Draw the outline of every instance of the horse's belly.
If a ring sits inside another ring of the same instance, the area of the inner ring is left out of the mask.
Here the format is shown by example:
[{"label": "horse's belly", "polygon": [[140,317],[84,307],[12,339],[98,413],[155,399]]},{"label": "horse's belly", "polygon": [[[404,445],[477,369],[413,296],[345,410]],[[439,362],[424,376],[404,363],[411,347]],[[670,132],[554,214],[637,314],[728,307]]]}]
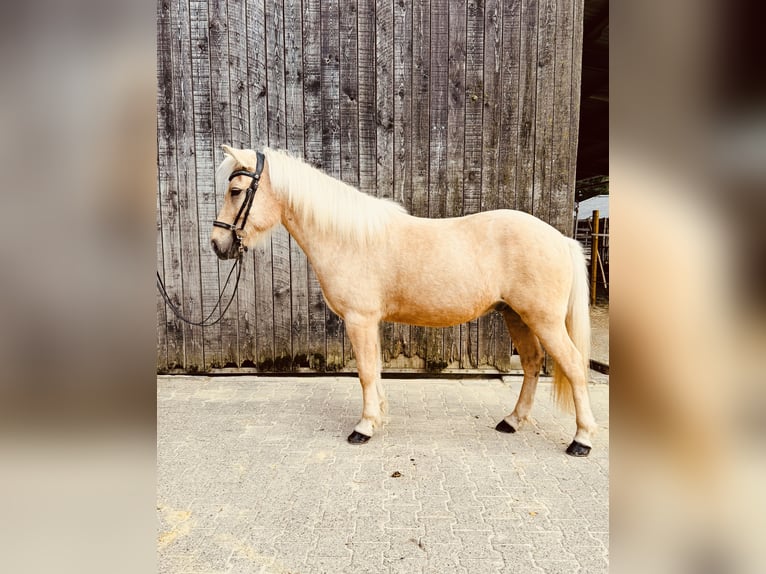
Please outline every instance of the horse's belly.
[{"label": "horse's belly", "polygon": [[445,327],[468,322],[484,314],[493,308],[495,301],[487,298],[477,298],[468,300],[438,301],[433,303],[415,300],[397,301],[389,308],[383,320],[428,327]]}]

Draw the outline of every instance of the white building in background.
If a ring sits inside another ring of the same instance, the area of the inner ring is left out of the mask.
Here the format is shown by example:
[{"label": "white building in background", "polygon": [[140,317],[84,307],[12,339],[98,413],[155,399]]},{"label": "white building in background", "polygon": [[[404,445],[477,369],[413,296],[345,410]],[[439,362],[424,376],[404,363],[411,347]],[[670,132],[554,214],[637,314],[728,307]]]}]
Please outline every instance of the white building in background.
[{"label": "white building in background", "polygon": [[600,219],[609,218],[609,195],[603,194],[605,195],[598,195],[582,201],[577,204],[577,220],[580,221],[590,219],[594,210],[598,210]]}]

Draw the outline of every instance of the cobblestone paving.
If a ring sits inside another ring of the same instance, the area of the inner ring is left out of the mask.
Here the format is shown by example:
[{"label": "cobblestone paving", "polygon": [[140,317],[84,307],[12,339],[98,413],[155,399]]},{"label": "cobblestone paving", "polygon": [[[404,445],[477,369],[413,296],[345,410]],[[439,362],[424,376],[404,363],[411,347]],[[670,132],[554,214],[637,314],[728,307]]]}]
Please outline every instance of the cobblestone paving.
[{"label": "cobblestone paving", "polygon": [[589,458],[571,458],[563,452],[575,433],[574,416],[559,412],[550,403],[550,383],[540,382],[532,422],[513,435],[495,432],[494,425],[513,408],[520,388],[520,377],[497,380],[384,380],[391,409],[387,425],[366,446],[349,445],[345,440],[361,413],[361,391],[355,378],[167,377],[158,377],[158,552],[161,573],[305,573],[575,573],[600,574],[608,571],[608,384],[590,385],[594,414],[602,428]]}]

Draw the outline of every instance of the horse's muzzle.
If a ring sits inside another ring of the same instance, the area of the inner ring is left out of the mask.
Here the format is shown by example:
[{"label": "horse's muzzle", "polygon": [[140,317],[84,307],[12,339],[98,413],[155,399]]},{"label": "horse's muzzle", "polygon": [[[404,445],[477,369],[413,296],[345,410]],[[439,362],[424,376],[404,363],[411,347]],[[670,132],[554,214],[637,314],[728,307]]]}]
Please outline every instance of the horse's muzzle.
[{"label": "horse's muzzle", "polygon": [[224,260],[236,258],[238,254],[237,251],[236,246],[234,241],[230,240],[227,245],[222,245],[220,241],[216,237],[211,240],[211,245],[213,250],[219,259]]}]

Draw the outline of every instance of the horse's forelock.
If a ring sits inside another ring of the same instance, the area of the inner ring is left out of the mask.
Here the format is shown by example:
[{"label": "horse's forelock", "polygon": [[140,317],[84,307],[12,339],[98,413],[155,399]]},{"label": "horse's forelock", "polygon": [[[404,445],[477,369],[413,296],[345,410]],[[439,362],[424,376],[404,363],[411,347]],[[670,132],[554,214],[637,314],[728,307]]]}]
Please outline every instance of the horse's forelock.
[{"label": "horse's forelock", "polygon": [[231,155],[226,155],[218,167],[215,174],[216,192],[219,194],[223,195],[228,188],[228,179],[230,175],[237,167],[237,162]]}]

